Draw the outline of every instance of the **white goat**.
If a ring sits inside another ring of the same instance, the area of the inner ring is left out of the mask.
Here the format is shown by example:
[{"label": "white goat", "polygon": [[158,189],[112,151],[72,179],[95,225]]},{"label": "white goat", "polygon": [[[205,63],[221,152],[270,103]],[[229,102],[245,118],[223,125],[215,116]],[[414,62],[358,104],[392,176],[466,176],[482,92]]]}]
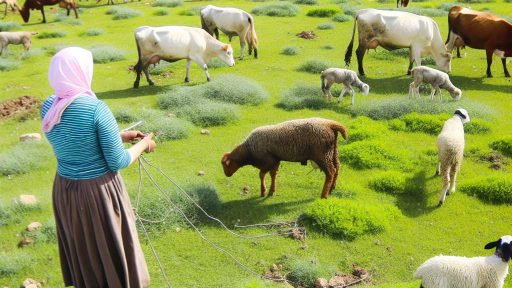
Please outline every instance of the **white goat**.
[{"label": "white goat", "polygon": [[471,258],[451,256],[437,256],[429,259],[418,268],[414,274],[414,278],[422,278],[422,283],[420,287],[425,288],[502,288],[506,277],[508,273],[508,265],[512,252],[512,236],[507,235],[502,237],[497,241],[488,243],[484,248],[489,249],[496,247],[494,255],[483,257],[475,257]]},{"label": "white goat", "polygon": [[330,100],[332,96],[330,91],[331,87],[334,83],[343,83],[343,88],[338,99],[338,104],[348,89],[349,93],[350,91],[351,97],[351,103],[353,106],[355,101],[354,96],[355,92],[353,86],[357,87],[363,95],[367,96],[370,88],[368,84],[363,83],[357,76],[356,72],[347,69],[333,68],[329,68],[321,72],[321,85],[322,91],[326,97]]},{"label": "white goat", "polygon": [[0,4],[5,4],[5,9],[4,16],[8,15],[7,14],[7,11],[9,7],[10,7],[13,12],[17,10],[17,11],[21,10],[21,8],[18,4],[16,0],[0,0]]},{"label": "white goat", "polygon": [[439,202],[440,207],[444,202],[447,194],[455,192],[456,186],[456,180],[457,174],[462,164],[464,148],[465,144],[463,124],[468,123],[470,120],[469,113],[464,109],[460,108],[455,111],[454,116],[446,121],[445,122],[442,130],[438,137],[437,143],[438,147],[438,155],[439,163],[437,171],[437,175],[441,175],[443,180],[443,185]]},{"label": "white goat", "polygon": [[412,76],[414,80],[410,85],[409,90],[409,97],[414,97],[414,93],[420,98],[419,87],[422,82],[428,83],[432,85],[433,90],[430,96],[431,101],[433,100],[435,95],[439,95],[440,100],[442,100],[440,93],[440,88],[445,89],[450,92],[452,98],[457,101],[461,98],[462,94],[461,90],[453,85],[450,80],[448,74],[438,70],[429,67],[423,66],[418,66],[411,70]]},{"label": "white goat", "polygon": [[7,52],[8,50],[8,45],[11,44],[23,44],[24,47],[27,52],[30,49],[31,45],[31,41],[32,35],[38,34],[35,32],[19,31],[17,32],[0,32],[0,56],[1,56],[3,52]]}]

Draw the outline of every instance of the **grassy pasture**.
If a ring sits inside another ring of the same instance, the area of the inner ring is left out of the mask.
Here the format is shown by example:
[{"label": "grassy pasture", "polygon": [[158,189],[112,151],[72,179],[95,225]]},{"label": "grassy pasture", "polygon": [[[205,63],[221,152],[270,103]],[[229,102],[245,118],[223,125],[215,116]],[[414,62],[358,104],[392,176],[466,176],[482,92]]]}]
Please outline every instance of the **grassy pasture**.
[{"label": "grassy pasture", "polygon": [[[340,15],[352,15],[355,7],[395,8],[394,1],[343,1],[319,0],[317,5],[303,5],[304,1],[295,1],[299,13],[293,17],[254,16],[259,40],[259,59],[247,56],[233,67],[220,67],[209,70],[213,80],[224,74],[240,75],[258,83],[269,93],[269,99],[258,105],[238,106],[238,121],[224,126],[209,127],[210,136],[201,135],[201,126],[192,126],[189,138],[160,142],[155,153],[147,156],[185,188],[197,184],[215,186],[223,205],[213,214],[229,226],[295,219],[315,203],[320,194],[324,179],[322,172],[294,163],[282,163],[278,178],[277,194],[271,198],[259,198],[258,171],[246,166],[229,179],[224,176],[220,163],[223,153],[232,149],[254,128],[291,119],[317,116],[334,119],[344,124],[366,143],[376,143],[385,150],[398,151],[400,162],[371,169],[355,168],[343,159],[338,185],[331,198],[346,198],[373,206],[395,205],[398,214],[385,230],[351,239],[338,238],[308,229],[308,248],[304,250],[301,243],[289,238],[281,237],[246,240],[233,237],[213,222],[202,220],[200,227],[208,238],[226,248],[244,263],[259,273],[263,273],[284,258],[294,263],[316,259],[318,275],[329,278],[336,271],[350,272],[353,264],[366,268],[372,274],[372,281],[366,285],[378,287],[418,287],[420,282],[412,278],[412,273],[423,261],[437,254],[472,256],[491,254],[482,248],[486,243],[506,234],[512,234],[512,210],[510,203],[494,204],[459,191],[448,197],[443,207],[436,210],[442,180],[434,176],[436,161],[436,136],[428,133],[386,128],[394,120],[362,120],[351,115],[366,115],[365,109],[395,109],[398,105],[374,106],[401,97],[406,100],[410,78],[405,75],[409,59],[402,53],[386,53],[381,47],[365,56],[366,82],[372,87],[367,98],[356,92],[356,106],[351,108],[349,99],[297,110],[281,108],[278,104],[284,94],[296,87],[315,85],[320,96],[320,75],[297,71],[299,66],[310,59],[344,67],[343,56],[351,36],[353,22]],[[146,109],[158,109],[158,95],[173,88],[206,82],[203,71],[193,63],[190,84],[184,84],[186,62],[182,61],[165,66],[165,72],[151,76],[156,86],[148,86],[144,78],[139,89],[132,89],[135,76],[128,68],[138,60],[132,31],[138,26],[179,25],[201,26],[196,8],[210,2],[185,1],[178,7],[153,7],[151,1],[131,2],[115,6],[135,10],[137,17],[112,21],[113,15],[106,14],[112,7],[93,1],[81,1],[80,25],[54,20],[59,10],[46,9],[48,24],[40,24],[41,14],[32,10],[30,23],[24,25],[20,16],[12,13],[0,21],[20,23],[22,30],[36,31],[45,35],[66,35],[61,38],[32,38],[32,49],[41,52],[26,58],[21,46],[9,46],[9,55],[3,55],[0,64],[10,61],[0,72],[0,102],[28,94],[42,100],[53,92],[47,82],[47,70],[52,53],[66,46],[109,47],[125,52],[125,59],[95,65],[93,89],[113,110],[129,109],[136,112]],[[42,281],[46,287],[63,287],[56,242],[40,242],[22,249],[16,248],[21,231],[32,221],[47,223],[52,216],[51,189],[56,163],[54,157],[42,157],[41,163],[27,173],[10,177],[0,176],[0,207],[7,207],[18,194],[35,194],[41,201],[40,209],[16,214],[17,220],[0,227],[0,286],[18,287],[27,276]],[[512,177],[510,163],[498,171],[489,168],[490,164],[479,157],[491,152],[490,143],[511,136],[512,83],[510,78],[504,78],[500,61],[495,57],[492,69],[494,78],[485,78],[485,51],[468,49],[462,50],[463,58],[453,59],[451,81],[464,91],[460,105],[471,104],[470,115],[475,114],[492,125],[486,134],[466,134],[466,156],[458,178],[459,188],[475,179]],[[246,272],[206,243],[192,230],[180,224],[152,231],[150,235],[173,287],[284,287],[284,285],[263,282]],[[20,134],[40,131],[40,120],[36,118],[0,120],[0,155],[15,149]],[[384,193],[374,190],[370,182],[387,170],[403,172],[407,193]],[[339,9],[333,30],[323,30],[316,28],[329,19],[306,16],[309,11],[323,7]],[[144,235],[140,235],[154,287],[164,287],[164,282]],[[512,4],[497,0],[492,2],[466,4],[475,9],[487,9],[505,16],[512,16]],[[236,7],[249,11],[258,6],[280,3],[275,1],[218,0],[215,5]],[[122,172],[131,197],[135,201],[139,169],[134,165]],[[437,13],[443,2],[436,0],[428,2],[411,2],[415,12]],[[348,144],[340,139],[340,155],[351,155],[350,147],[369,147],[356,142]],[[443,39],[447,36],[446,16],[436,16]],[[312,40],[300,39],[295,34],[312,29],[318,37]],[[156,190],[147,183],[142,190],[142,197],[156,197]],[[298,55],[281,55],[285,47],[297,47]],[[175,194],[174,186],[158,176],[158,181]],[[421,111],[446,111],[428,108],[429,101],[417,104],[426,107]],[[235,37],[232,44],[237,56],[241,50]],[[156,17],[154,13],[163,9],[169,14]],[[255,230],[241,233],[260,234],[268,230]],[[40,152],[49,156],[51,149],[47,147]],[[354,53],[351,69],[357,69]],[[249,187],[249,193],[241,193],[245,185]],[[512,287],[510,276],[504,287]],[[444,91],[444,102],[451,97]],[[197,176],[200,169],[205,176]],[[220,40],[228,42],[223,34]]]}]

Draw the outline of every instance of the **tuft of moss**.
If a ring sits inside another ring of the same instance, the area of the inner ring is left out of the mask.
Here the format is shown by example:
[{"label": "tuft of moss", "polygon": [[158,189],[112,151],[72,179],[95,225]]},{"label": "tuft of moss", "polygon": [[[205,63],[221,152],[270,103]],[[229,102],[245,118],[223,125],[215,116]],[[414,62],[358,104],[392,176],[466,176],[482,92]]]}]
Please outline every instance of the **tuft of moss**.
[{"label": "tuft of moss", "polygon": [[339,9],[335,8],[317,8],[315,9],[309,10],[306,15],[310,17],[314,17],[323,18],[333,17],[335,15],[339,12]]},{"label": "tuft of moss", "polygon": [[46,31],[39,33],[36,37],[40,39],[58,38],[61,38],[66,36],[67,34],[66,32],[60,31],[53,31],[51,32]]},{"label": "tuft of moss", "polygon": [[155,0],[151,5],[151,6],[156,7],[175,7],[180,6],[183,4],[183,0]]},{"label": "tuft of moss", "polygon": [[460,190],[465,193],[471,196],[475,196],[481,200],[485,202],[496,204],[508,204],[512,203],[512,178],[507,175],[499,175],[501,176],[482,177],[475,179],[469,181],[460,186]]},{"label": "tuft of moss", "polygon": [[402,155],[404,154],[399,151],[383,146],[380,142],[372,141],[358,141],[342,147],[340,151],[340,161],[347,164],[356,169],[368,169],[381,168],[381,169],[397,167],[402,169],[407,168],[408,164]]},{"label": "tuft of moss", "polygon": [[348,126],[349,132],[350,130],[349,136],[349,140],[348,138],[349,143],[354,142],[374,139],[386,135],[388,131],[387,126],[384,124],[373,120],[367,117],[363,116],[359,116],[351,122]]},{"label": "tuft of moss", "polygon": [[331,30],[335,28],[334,24],[330,22],[325,22],[327,23],[322,23],[317,26],[318,29],[321,30]]},{"label": "tuft of moss", "polygon": [[10,22],[0,21],[0,32],[10,31],[13,30],[17,30],[21,28],[21,25],[16,22]]},{"label": "tuft of moss", "polygon": [[348,22],[353,20],[353,17],[349,15],[338,15],[334,17],[333,18],[332,20],[336,22]]},{"label": "tuft of moss", "polygon": [[21,64],[20,61],[1,58],[0,59],[0,71],[10,71],[18,69]]},{"label": "tuft of moss", "polygon": [[281,54],[290,56],[295,55],[297,55],[299,52],[299,48],[296,46],[288,46],[282,49]]},{"label": "tuft of moss", "polygon": [[158,16],[165,16],[169,14],[169,12],[167,10],[163,9],[158,9],[154,11],[153,14],[153,15]]},{"label": "tuft of moss", "polygon": [[253,8],[252,13],[256,15],[264,15],[274,17],[292,17],[297,15],[299,11],[298,7],[288,2],[277,2],[279,3],[271,4],[267,5],[257,6]]},{"label": "tuft of moss", "polygon": [[202,90],[200,94],[202,97],[227,103],[243,105],[257,105],[265,102],[268,98],[268,93],[260,84],[250,79],[232,74],[224,74],[217,77],[212,81],[202,85],[198,89]]},{"label": "tuft of moss", "polygon": [[313,59],[314,60],[309,60],[303,63],[299,66],[297,70],[301,72],[305,72],[313,74],[318,74],[332,66],[331,64],[325,61]]},{"label": "tuft of moss", "polygon": [[321,199],[317,200],[308,207],[305,213],[305,219],[312,227],[332,236],[352,240],[363,235],[380,233],[390,227],[391,220],[399,214],[394,207],[390,205],[373,205],[363,202],[350,199],[328,198],[330,199]]},{"label": "tuft of moss", "polygon": [[124,124],[136,122],[138,120],[136,116],[131,110],[124,108],[123,109],[117,110],[113,112],[115,118],[117,122],[122,123],[126,123]]},{"label": "tuft of moss", "polygon": [[119,20],[133,18],[142,15],[142,12],[129,8],[116,6],[112,8],[105,13],[108,15],[113,15],[112,20]]},{"label": "tuft of moss", "polygon": [[109,46],[97,46],[90,48],[90,50],[93,55],[93,59],[94,63],[98,63],[100,64],[119,61],[124,60],[126,57],[126,53],[122,50]]},{"label": "tuft of moss", "polygon": [[508,136],[501,138],[490,143],[489,146],[492,149],[500,152],[505,155],[509,157],[512,157],[512,136]]},{"label": "tuft of moss", "polygon": [[204,7],[200,6],[196,6],[189,9],[180,11],[179,14],[179,15],[186,16],[199,16],[200,14],[200,10]]},{"label": "tuft of moss", "polygon": [[90,28],[81,34],[81,36],[86,36],[90,37],[97,36],[104,34],[105,30],[102,28]]},{"label": "tuft of moss", "polygon": [[371,179],[368,186],[376,191],[394,195],[402,194],[406,192],[406,179],[403,172],[397,171],[386,171],[388,172],[381,173],[377,176]]},{"label": "tuft of moss", "polygon": [[295,4],[304,5],[318,5],[318,1],[316,0],[295,0],[294,2]]}]

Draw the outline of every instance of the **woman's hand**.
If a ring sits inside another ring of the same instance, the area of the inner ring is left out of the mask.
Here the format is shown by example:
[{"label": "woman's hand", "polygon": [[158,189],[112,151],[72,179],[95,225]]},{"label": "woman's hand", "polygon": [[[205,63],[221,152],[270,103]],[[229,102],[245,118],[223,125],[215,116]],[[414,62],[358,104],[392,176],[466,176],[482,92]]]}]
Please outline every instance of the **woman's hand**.
[{"label": "woman's hand", "polygon": [[120,133],[122,140],[125,143],[130,143],[136,140],[137,139],[143,139],[145,136],[142,132],[138,131],[124,131]]},{"label": "woman's hand", "polygon": [[149,153],[153,152],[156,146],[156,144],[152,139],[152,138],[154,134],[152,133],[149,134],[143,138],[143,142],[144,140],[148,145],[147,149],[145,149],[145,152]]}]

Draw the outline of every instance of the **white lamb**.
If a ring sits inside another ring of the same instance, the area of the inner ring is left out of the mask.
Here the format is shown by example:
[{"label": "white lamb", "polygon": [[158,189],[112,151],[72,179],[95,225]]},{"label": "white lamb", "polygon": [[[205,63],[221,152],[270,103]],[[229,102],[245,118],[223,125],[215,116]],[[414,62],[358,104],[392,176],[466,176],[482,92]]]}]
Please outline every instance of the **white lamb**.
[{"label": "white lamb", "polygon": [[464,109],[460,108],[455,111],[454,116],[446,121],[445,122],[442,130],[438,137],[437,143],[438,147],[438,155],[439,163],[437,171],[437,175],[441,175],[443,180],[443,185],[439,202],[439,206],[441,206],[445,200],[447,193],[449,194],[455,192],[456,186],[456,180],[457,174],[462,164],[464,148],[465,144],[463,124],[468,123],[470,120],[469,113]]},{"label": "white lamb", "polygon": [[461,90],[453,85],[450,80],[448,74],[438,70],[429,67],[423,66],[418,66],[411,70],[413,79],[414,79],[409,88],[409,97],[414,97],[414,93],[420,98],[419,87],[422,82],[428,83],[432,85],[433,89],[430,96],[431,102],[434,98],[434,96],[439,94],[439,99],[442,100],[440,93],[440,88],[445,89],[449,92],[452,98],[457,101],[461,98],[462,94]]},{"label": "white lamb", "polygon": [[508,265],[512,252],[512,236],[507,235],[494,242],[491,242],[485,245],[485,249],[491,249],[497,247],[494,255],[483,257],[475,257],[471,258],[451,256],[437,256],[429,259],[418,268],[414,274],[414,278],[420,278],[422,281],[420,288],[502,288],[506,277],[508,273]]},{"label": "white lamb", "polygon": [[354,96],[355,92],[353,86],[357,87],[363,95],[367,96],[370,88],[369,85],[364,83],[360,80],[355,72],[350,70],[337,68],[330,68],[321,72],[321,85],[322,91],[326,97],[330,100],[332,96],[330,91],[331,87],[334,83],[343,83],[343,88],[338,99],[338,103],[339,103],[347,90],[351,93],[351,104],[354,105]]},{"label": "white lamb", "polygon": [[3,52],[7,52],[7,46],[10,44],[23,44],[24,47],[27,52],[30,49],[31,45],[31,41],[32,35],[34,35],[38,33],[36,32],[19,31],[17,32],[0,32],[0,56],[1,56]]},{"label": "white lamb", "polygon": [[17,11],[15,10],[20,11],[21,9],[21,8],[18,4],[16,0],[0,0],[0,4],[5,4],[5,9],[4,16],[8,15],[7,14],[7,11],[9,7],[10,7],[13,12]]}]

